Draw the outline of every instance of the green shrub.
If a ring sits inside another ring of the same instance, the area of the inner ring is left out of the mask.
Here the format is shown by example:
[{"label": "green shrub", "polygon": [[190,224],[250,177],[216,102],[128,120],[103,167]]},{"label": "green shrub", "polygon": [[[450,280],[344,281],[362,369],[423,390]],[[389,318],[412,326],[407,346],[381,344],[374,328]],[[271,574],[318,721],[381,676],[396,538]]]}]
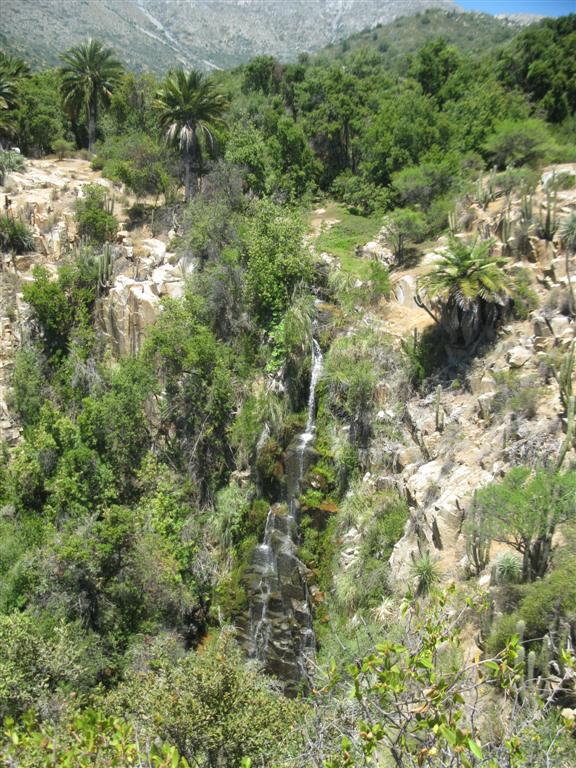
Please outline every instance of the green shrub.
[{"label": "green shrub", "polygon": [[514,274],[511,290],[513,301],[513,309],[514,317],[519,320],[526,320],[531,312],[539,307],[539,298],[537,293],[533,290],[532,285],[531,274],[529,270],[520,267]]},{"label": "green shrub", "polygon": [[80,235],[92,243],[99,244],[114,239],[119,225],[118,221],[107,208],[108,202],[106,189],[100,185],[88,185],[83,188],[84,197],[76,202],[76,217]]},{"label": "green shrub", "polygon": [[493,627],[487,640],[485,649],[487,656],[494,657],[501,653],[508,644],[513,636],[518,634],[517,627],[519,618],[516,612],[511,614],[506,614],[498,618]]},{"label": "green shrub", "polygon": [[0,187],[4,184],[5,175],[13,171],[20,171],[24,169],[26,164],[23,156],[19,153],[7,151],[0,151]]},{"label": "green shrub", "polygon": [[31,230],[22,220],[4,214],[0,218],[0,251],[10,251],[19,254],[29,252],[34,250],[34,239]]},{"label": "green shrub", "polygon": [[500,169],[504,169],[508,166],[533,165],[542,160],[549,151],[552,141],[547,125],[542,121],[535,119],[520,121],[507,120],[497,125],[492,135],[488,137],[484,145],[484,150],[488,159]]},{"label": "green shrub", "polygon": [[76,148],[74,143],[63,138],[58,138],[52,143],[52,147],[57,156],[59,160],[63,160],[65,156],[66,157],[70,157],[74,153]]}]

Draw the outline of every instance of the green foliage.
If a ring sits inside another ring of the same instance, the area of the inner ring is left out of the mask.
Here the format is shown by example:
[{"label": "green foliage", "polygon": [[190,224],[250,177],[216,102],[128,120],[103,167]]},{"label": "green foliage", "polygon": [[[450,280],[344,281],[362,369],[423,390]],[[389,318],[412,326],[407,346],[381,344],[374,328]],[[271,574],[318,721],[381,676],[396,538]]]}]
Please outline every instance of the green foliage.
[{"label": "green foliage", "polygon": [[354,527],[362,533],[362,545],[351,567],[345,571],[335,573],[335,596],[337,604],[349,615],[358,611],[366,612],[381,603],[383,596],[390,593],[388,561],[394,546],[401,537],[408,517],[408,510],[405,500],[390,492],[376,492],[361,486],[353,486],[345,498],[341,510],[341,531]]},{"label": "green foliage", "polygon": [[521,88],[547,117],[553,122],[560,122],[573,112],[576,100],[575,81],[576,70],[571,52],[576,26],[575,16],[573,14],[554,19],[546,19],[524,30],[500,56],[499,69],[501,79],[508,85]]},{"label": "green foliage", "polygon": [[97,281],[97,265],[89,259],[80,258],[75,264],[67,264],[60,268],[57,279],[53,280],[45,268],[36,265],[33,270],[34,281],[24,286],[23,292],[25,299],[30,305],[42,332],[43,343],[49,356],[64,351],[68,348],[73,330],[85,327],[89,321],[90,313],[96,297]]},{"label": "green foliage", "polygon": [[527,165],[534,165],[543,159],[550,150],[551,140],[546,124],[536,119],[531,119],[520,122],[508,120],[501,123],[496,126],[493,134],[485,141],[483,149],[488,159],[502,170],[509,166]]},{"label": "green foliage", "polygon": [[62,109],[62,101],[60,91],[60,74],[54,70],[35,72],[32,76],[20,79],[17,87],[18,107],[15,113],[17,137],[20,148],[27,154],[53,151],[57,152],[56,143],[63,141],[68,129],[68,121]]},{"label": "green foliage", "polygon": [[0,717],[19,716],[29,707],[38,707],[56,690],[86,690],[95,683],[102,660],[96,638],[83,636],[79,626],[54,622],[45,626],[32,614],[25,612],[0,615]]},{"label": "green foliage", "polygon": [[562,222],[560,229],[560,235],[565,248],[571,254],[576,254],[576,214],[573,213]]},{"label": "green foliage", "polygon": [[96,136],[98,106],[108,106],[111,94],[122,73],[122,67],[111,49],[104,46],[98,40],[90,40],[73,47],[61,56],[63,64],[61,72],[61,88],[65,107],[73,120],[77,124],[82,115],[86,115],[88,126],[88,149],[93,152]]},{"label": "green foliage", "polygon": [[102,244],[115,238],[119,225],[118,221],[110,211],[106,188],[97,184],[93,184],[83,187],[83,197],[76,202],[76,217],[80,235],[93,244]]},{"label": "green foliage", "polygon": [[15,356],[12,380],[12,399],[11,404],[24,425],[35,425],[39,420],[42,407],[46,399],[47,382],[44,367],[44,361],[36,348],[32,346],[28,346],[19,351]]},{"label": "green foliage", "polygon": [[255,215],[246,234],[246,281],[249,300],[258,321],[266,327],[279,320],[283,312],[288,308],[296,288],[310,284],[312,276],[312,267],[310,257],[302,243],[303,228],[299,218],[287,215],[283,209],[270,201],[261,201],[257,206]]},{"label": "green foliage", "polygon": [[496,563],[496,577],[499,584],[513,584],[517,583],[521,580],[522,572],[522,562],[518,556],[509,552],[504,552],[498,559]]},{"label": "green foliage", "polygon": [[34,241],[32,233],[28,226],[21,220],[8,215],[0,215],[0,251],[10,251],[19,254],[29,252],[34,250]]},{"label": "green foliage", "polygon": [[68,141],[63,138],[56,138],[52,143],[52,148],[57,155],[59,160],[63,160],[67,156],[69,157],[75,150],[75,146],[73,142]]},{"label": "green foliage", "polygon": [[79,768],[108,768],[112,766],[119,768],[189,768],[189,763],[179,755],[175,748],[164,744],[150,743],[143,745],[137,728],[120,717],[107,716],[97,710],[89,709],[78,711],[72,709],[66,712],[63,721],[55,725],[47,721],[38,723],[32,713],[27,713],[20,724],[8,719],[4,742],[0,748],[0,755],[10,764],[16,764],[22,768],[48,768],[53,765],[72,766]]},{"label": "green foliage", "polygon": [[457,48],[449,45],[441,38],[426,43],[412,60],[408,73],[419,82],[424,92],[433,96],[439,96],[449,77],[456,72],[460,64],[460,57]]},{"label": "green foliage", "polygon": [[420,241],[424,238],[426,231],[426,223],[423,215],[417,211],[406,209],[395,209],[384,218],[383,227],[383,233],[385,241],[392,251],[399,262],[405,260],[408,254],[410,246]]},{"label": "green foliage", "polygon": [[534,472],[527,468],[519,467],[511,470],[501,484],[492,484],[481,490],[475,496],[474,503],[483,519],[485,530],[493,539],[507,544],[517,550],[522,556],[522,581],[532,581],[545,575],[548,569],[553,550],[552,541],[557,526],[572,519],[576,510],[574,503],[574,494],[576,490],[576,473],[572,471],[557,474],[541,469]]},{"label": "green foliage", "polygon": [[186,171],[185,186],[186,202],[197,192],[197,179],[201,169],[203,147],[214,148],[214,131],[224,124],[223,115],[227,106],[224,96],[216,90],[212,81],[199,71],[191,70],[187,73],[181,68],[169,73],[156,95],[154,106],[158,114],[158,120],[165,134],[166,142],[178,148]]},{"label": "green foliage", "polygon": [[190,653],[172,667],[164,668],[160,675],[149,672],[132,675],[109,700],[114,712],[137,718],[152,736],[156,735],[174,745],[191,764],[207,768],[215,764],[239,765],[243,758],[250,758],[255,764],[268,762],[272,754],[280,758],[295,738],[290,729],[301,707],[273,690],[268,682],[254,671],[247,668],[230,630],[226,629],[219,636],[213,639],[201,653]]},{"label": "green foliage", "polygon": [[534,418],[537,412],[538,404],[542,396],[542,391],[533,377],[529,376],[523,376],[517,372],[511,371],[492,372],[494,380],[496,391],[492,407],[495,412],[502,414],[514,413],[521,417],[529,419]]},{"label": "green foliage", "polygon": [[4,151],[0,151],[0,185],[4,184],[5,175],[10,172],[15,171],[20,171],[24,169],[26,164],[22,155],[15,152]]},{"label": "green foliage", "polygon": [[519,268],[514,274],[511,289],[512,297],[514,302],[513,307],[514,316],[520,320],[527,320],[531,312],[539,307],[539,297],[532,287],[532,276],[528,269]]},{"label": "green foliage", "polygon": [[179,440],[169,452],[180,467],[185,466],[198,494],[203,497],[211,493],[224,482],[231,463],[231,458],[227,435],[234,392],[230,365],[226,348],[219,344],[210,329],[203,323],[202,303],[198,298],[189,291],[182,300],[166,300],[163,311],[151,330],[145,346],[145,356],[154,371],[164,382],[166,397],[165,423],[172,426]]}]

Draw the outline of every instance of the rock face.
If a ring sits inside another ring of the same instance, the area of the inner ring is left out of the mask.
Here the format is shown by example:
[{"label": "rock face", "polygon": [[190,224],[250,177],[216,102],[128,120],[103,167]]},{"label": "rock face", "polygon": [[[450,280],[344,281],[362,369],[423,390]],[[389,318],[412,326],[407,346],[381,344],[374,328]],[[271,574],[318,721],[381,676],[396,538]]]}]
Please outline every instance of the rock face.
[{"label": "rock face", "polygon": [[150,239],[142,241],[140,248],[147,254],[134,264],[131,246],[120,246],[124,251],[128,251],[129,258],[107,295],[99,301],[96,310],[97,326],[102,334],[106,343],[117,358],[139,353],[148,328],[153,324],[161,309],[161,299],[165,297],[178,298],[183,295],[185,275],[191,271],[191,267],[183,262],[172,264],[174,254],[167,252],[165,244],[161,240]]}]

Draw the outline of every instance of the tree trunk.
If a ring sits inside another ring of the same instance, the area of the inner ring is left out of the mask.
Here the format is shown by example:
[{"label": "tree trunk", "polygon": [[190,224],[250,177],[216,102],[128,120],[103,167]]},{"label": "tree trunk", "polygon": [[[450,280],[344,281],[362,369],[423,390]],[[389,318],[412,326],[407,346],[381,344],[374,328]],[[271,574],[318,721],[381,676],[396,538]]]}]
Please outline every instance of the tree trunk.
[{"label": "tree trunk", "polygon": [[97,98],[96,94],[93,94],[90,100],[88,110],[88,149],[93,154],[96,140],[97,105]]},{"label": "tree trunk", "polygon": [[185,202],[188,203],[196,194],[198,186],[197,150],[195,139],[192,144],[188,149],[184,151],[183,157],[185,173]]}]

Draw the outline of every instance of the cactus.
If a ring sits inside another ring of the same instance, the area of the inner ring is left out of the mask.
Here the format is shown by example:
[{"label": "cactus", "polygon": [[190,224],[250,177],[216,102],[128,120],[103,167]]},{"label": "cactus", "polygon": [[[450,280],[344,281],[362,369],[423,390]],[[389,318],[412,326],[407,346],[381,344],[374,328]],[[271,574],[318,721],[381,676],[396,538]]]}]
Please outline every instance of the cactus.
[{"label": "cactus", "polygon": [[437,431],[442,432],[444,428],[444,410],[442,406],[441,398],[442,392],[442,386],[438,385],[436,390],[435,407],[435,425]]},{"label": "cactus", "polygon": [[102,252],[98,259],[98,294],[100,295],[110,288],[113,269],[114,257],[110,245],[106,244],[104,247]]},{"label": "cactus", "polygon": [[530,252],[530,232],[533,221],[533,202],[530,194],[523,192],[521,196],[520,207],[520,217],[518,221],[516,235],[518,251],[521,256],[528,256]]},{"label": "cactus", "polygon": [[576,398],[572,395],[571,395],[568,402],[567,415],[566,419],[567,423],[566,428],[566,437],[561,447],[556,466],[556,471],[560,470],[571,444],[574,444],[574,426],[575,404]]},{"label": "cactus", "polygon": [[524,639],[524,637],[526,626],[526,622],[521,619],[517,621],[516,626],[516,633],[519,637],[520,643],[522,643]]},{"label": "cactus", "polygon": [[540,205],[540,213],[538,230],[540,237],[549,242],[551,242],[558,227],[557,214],[557,192],[553,193],[547,188],[546,197],[546,211],[544,215],[544,205]]},{"label": "cactus", "polygon": [[489,561],[491,543],[491,539],[480,531],[476,530],[469,535],[466,540],[466,550],[469,561],[473,564],[475,572],[477,576],[483,571]]},{"label": "cactus", "polygon": [[527,658],[526,681],[529,688],[533,686],[535,682],[536,654],[534,650],[530,650],[528,654]]}]

